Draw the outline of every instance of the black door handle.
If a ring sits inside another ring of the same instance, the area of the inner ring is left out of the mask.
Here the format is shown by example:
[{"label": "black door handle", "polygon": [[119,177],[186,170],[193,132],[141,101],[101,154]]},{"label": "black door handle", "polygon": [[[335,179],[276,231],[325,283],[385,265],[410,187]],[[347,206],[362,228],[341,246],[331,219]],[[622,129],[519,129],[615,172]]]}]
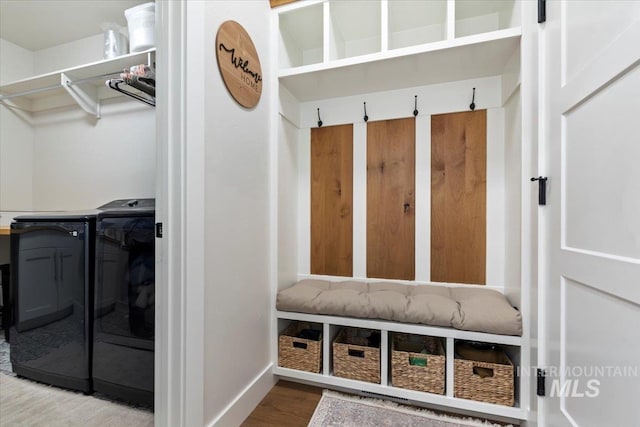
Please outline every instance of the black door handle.
[{"label": "black door handle", "polygon": [[548,178],[546,177],[538,176],[540,177],[533,177],[532,176],[531,181],[538,181],[539,188],[538,189],[539,192],[538,197],[538,201],[539,205],[546,205],[546,182]]}]

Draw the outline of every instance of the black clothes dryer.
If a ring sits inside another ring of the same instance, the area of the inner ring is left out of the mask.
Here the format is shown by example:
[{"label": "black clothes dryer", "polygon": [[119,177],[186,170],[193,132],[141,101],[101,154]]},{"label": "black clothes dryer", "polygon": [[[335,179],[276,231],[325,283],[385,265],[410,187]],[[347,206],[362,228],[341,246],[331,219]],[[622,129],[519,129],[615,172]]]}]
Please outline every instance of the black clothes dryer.
[{"label": "black clothes dryer", "polygon": [[11,290],[13,310],[13,323],[10,331],[11,343],[10,358],[14,372],[21,376],[54,385],[82,391],[86,393],[91,392],[91,338],[94,271],[95,229],[96,211],[81,213],[58,213],[16,217],[11,225],[10,247],[11,253]]},{"label": "black clothes dryer", "polygon": [[155,208],[153,199],[134,200],[117,200],[101,207],[96,224],[96,268],[94,309],[93,380],[94,390],[109,396],[153,406],[154,374],[155,290]]}]

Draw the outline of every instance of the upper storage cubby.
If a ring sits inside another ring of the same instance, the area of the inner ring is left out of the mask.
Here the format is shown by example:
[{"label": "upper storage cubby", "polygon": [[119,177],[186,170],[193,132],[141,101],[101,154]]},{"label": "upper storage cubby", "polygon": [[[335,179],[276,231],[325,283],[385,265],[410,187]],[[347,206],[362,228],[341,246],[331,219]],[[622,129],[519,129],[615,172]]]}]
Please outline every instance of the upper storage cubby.
[{"label": "upper storage cubby", "polygon": [[412,0],[396,0],[388,2],[388,49],[395,49],[440,41],[446,39],[447,33],[447,0],[418,1]]},{"label": "upper storage cubby", "polygon": [[303,8],[299,8],[288,12],[280,14],[279,21],[280,36],[279,57],[280,68],[290,68],[319,63],[323,61],[323,4],[316,4],[311,6]]},{"label": "upper storage cubby", "polygon": [[305,101],[397,89],[430,84],[500,75],[520,43],[520,0],[306,0],[283,5],[273,10],[280,30],[278,82],[300,101]]},{"label": "upper storage cubby", "polygon": [[355,1],[333,0],[329,2],[330,16],[330,60],[335,60],[375,53],[381,51],[381,5],[379,1]]},{"label": "upper storage cubby", "polygon": [[514,0],[455,0],[455,37],[461,37],[505,29],[520,26],[520,20],[519,2]]}]

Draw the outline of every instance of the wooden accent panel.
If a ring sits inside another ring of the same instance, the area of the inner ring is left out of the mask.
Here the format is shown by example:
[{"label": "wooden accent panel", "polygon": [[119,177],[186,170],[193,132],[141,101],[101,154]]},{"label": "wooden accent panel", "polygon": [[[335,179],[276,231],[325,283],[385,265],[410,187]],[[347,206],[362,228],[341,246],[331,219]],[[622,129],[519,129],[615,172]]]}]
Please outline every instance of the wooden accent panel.
[{"label": "wooden accent panel", "polygon": [[272,8],[290,3],[291,3],[298,0],[270,0],[270,4],[271,8]]},{"label": "wooden accent panel", "polygon": [[431,128],[431,281],[477,284],[485,284],[486,274],[486,110],[437,115],[432,116]]},{"label": "wooden accent panel", "polygon": [[415,118],[400,119],[371,122],[367,123],[367,277],[411,280],[415,279]]},{"label": "wooden accent panel", "polygon": [[311,136],[311,274],[346,276],[352,276],[353,242],[353,125],[341,125],[311,129]]}]

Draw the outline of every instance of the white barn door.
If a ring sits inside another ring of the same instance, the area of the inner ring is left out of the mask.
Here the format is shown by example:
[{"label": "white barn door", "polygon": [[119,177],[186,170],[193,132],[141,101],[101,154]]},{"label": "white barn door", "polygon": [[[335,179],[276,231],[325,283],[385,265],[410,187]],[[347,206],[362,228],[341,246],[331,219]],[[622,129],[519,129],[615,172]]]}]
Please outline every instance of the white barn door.
[{"label": "white barn door", "polygon": [[548,174],[548,204],[540,210],[545,225],[543,285],[540,297],[540,362],[547,369],[546,396],[539,401],[539,425],[558,427],[565,426],[639,426],[640,419],[640,1],[547,1],[547,21],[542,28],[543,91],[541,101],[545,107],[543,134],[546,160],[541,174]]}]

